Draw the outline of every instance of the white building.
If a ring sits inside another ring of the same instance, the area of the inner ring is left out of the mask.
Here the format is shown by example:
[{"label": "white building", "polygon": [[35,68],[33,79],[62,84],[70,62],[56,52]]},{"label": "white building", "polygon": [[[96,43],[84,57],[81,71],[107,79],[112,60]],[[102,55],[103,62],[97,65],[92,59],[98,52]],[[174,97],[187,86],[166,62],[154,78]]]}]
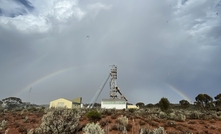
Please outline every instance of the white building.
[{"label": "white building", "polygon": [[102,99],[101,104],[101,108],[108,109],[126,109],[127,107],[127,101],[123,99]]}]

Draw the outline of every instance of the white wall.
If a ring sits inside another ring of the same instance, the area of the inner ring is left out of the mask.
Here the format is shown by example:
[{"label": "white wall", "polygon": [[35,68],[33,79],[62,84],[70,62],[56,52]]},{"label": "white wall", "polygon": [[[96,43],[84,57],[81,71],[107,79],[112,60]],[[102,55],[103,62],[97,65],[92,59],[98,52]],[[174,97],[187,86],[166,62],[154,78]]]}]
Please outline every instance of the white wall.
[{"label": "white wall", "polygon": [[101,104],[101,108],[110,109],[126,109],[126,104],[104,104],[102,101]]}]

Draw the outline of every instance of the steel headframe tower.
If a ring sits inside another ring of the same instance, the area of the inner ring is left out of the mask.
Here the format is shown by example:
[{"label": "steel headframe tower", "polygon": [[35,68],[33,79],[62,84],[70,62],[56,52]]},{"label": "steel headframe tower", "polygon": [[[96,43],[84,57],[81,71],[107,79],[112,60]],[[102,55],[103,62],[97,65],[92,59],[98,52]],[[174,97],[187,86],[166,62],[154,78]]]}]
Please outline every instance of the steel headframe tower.
[{"label": "steel headframe tower", "polygon": [[110,83],[110,98],[115,99],[117,98],[117,85],[116,81],[117,77],[117,66],[116,65],[112,65],[111,71],[110,74],[111,78]]},{"label": "steel headframe tower", "polygon": [[112,65],[111,71],[110,74],[111,78],[110,83],[110,98],[115,99],[119,98],[118,97],[117,94],[118,92],[121,96],[121,99],[125,99],[127,101],[126,97],[124,96],[123,95],[120,90],[118,86],[117,85],[117,81],[116,83],[117,77],[117,66],[116,65]]}]

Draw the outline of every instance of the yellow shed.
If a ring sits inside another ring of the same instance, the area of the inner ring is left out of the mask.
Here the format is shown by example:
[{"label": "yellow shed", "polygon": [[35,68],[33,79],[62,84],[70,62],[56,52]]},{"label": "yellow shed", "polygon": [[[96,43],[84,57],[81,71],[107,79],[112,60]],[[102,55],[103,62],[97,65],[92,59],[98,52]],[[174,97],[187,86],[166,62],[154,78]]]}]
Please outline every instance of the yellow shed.
[{"label": "yellow shed", "polygon": [[76,108],[80,108],[81,107],[82,99],[80,96],[79,98],[73,99],[73,101],[67,99],[61,98],[60,98],[56,100],[51,101],[50,104],[50,108],[70,108],[71,109]]},{"label": "yellow shed", "polygon": [[130,109],[139,109],[139,107],[135,105],[127,105],[127,108]]}]

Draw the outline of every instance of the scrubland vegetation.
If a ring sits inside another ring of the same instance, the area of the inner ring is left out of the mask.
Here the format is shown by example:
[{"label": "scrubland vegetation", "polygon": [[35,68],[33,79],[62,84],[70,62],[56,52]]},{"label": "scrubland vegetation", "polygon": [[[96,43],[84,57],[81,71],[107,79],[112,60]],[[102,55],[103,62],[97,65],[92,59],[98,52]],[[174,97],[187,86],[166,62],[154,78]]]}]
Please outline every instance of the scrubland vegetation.
[{"label": "scrubland vegetation", "polygon": [[[205,94],[200,94],[195,98],[196,102],[192,104],[185,100],[181,100],[178,104],[171,104],[167,98],[161,98],[157,104],[149,104],[145,105],[142,101],[135,104],[141,108],[139,109],[125,109],[121,110],[111,109],[102,109],[98,107],[91,109],[81,108],[83,109],[67,109],[63,108],[55,109],[50,109],[43,107],[38,107],[34,105],[24,106],[24,105],[16,107],[16,104],[22,103],[19,99],[13,100],[13,105],[8,102],[13,108],[1,107],[0,114],[0,134],[12,134],[16,133],[27,134],[95,134],[167,134],[211,134],[218,134],[221,130],[221,117],[220,102],[221,94],[215,96],[215,101],[209,96]],[[5,103],[3,100],[1,104]]]}]

